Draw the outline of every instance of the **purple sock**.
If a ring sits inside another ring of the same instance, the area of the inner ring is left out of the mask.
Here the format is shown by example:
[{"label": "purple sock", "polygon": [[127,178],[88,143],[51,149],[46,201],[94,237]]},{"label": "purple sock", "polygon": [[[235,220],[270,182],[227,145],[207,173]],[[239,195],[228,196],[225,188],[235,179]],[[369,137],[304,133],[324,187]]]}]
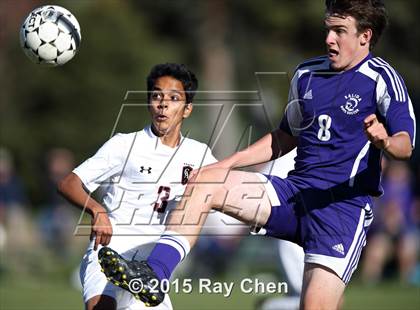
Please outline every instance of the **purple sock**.
[{"label": "purple sock", "polygon": [[181,260],[181,256],[177,250],[173,247],[167,244],[158,243],[152,251],[147,260],[147,262],[156,274],[160,281],[164,279],[169,279],[173,271],[178,264]]}]

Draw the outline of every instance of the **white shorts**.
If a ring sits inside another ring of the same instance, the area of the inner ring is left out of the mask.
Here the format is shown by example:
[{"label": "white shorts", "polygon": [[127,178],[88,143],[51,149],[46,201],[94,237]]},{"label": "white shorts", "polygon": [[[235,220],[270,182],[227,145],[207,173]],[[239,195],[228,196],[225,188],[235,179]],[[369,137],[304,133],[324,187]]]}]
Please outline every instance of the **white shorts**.
[{"label": "white shorts", "polygon": [[[98,251],[94,251],[91,242],[82,260],[80,270],[80,278],[83,289],[83,299],[85,303],[94,296],[105,295],[112,297],[116,300],[118,310],[130,310],[151,309],[150,307],[146,307],[143,302],[136,300],[131,293],[114,285],[106,279],[106,276],[101,272],[101,268],[97,258]],[[125,258],[131,260],[138,250],[135,260],[139,260],[144,259],[145,254],[144,247],[137,247],[119,254]],[[152,308],[159,310],[173,310],[169,295],[166,294],[163,302],[158,306]],[[118,247],[115,247],[115,251],[119,251]],[[118,242],[122,242],[119,236]],[[110,247],[114,249],[111,242]],[[150,250],[145,252],[148,254]],[[113,237],[114,240],[118,238]]]},{"label": "white shorts", "polygon": [[303,248],[294,243],[284,240],[278,240],[278,246],[280,261],[286,274],[289,283],[296,294],[300,295],[302,290],[302,285],[304,270],[304,253]]}]

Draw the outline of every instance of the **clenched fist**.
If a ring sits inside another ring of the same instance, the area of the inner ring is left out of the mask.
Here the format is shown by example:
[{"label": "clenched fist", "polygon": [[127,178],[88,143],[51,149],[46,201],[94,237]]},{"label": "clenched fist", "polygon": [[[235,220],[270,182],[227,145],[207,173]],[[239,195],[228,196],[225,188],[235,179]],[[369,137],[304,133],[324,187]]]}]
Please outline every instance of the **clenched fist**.
[{"label": "clenched fist", "polygon": [[389,146],[389,137],[387,132],[385,128],[382,123],[379,122],[376,115],[372,114],[365,118],[364,122],[365,130],[368,140],[376,146],[377,148],[386,150],[385,149]]},{"label": "clenched fist", "polygon": [[95,238],[94,250],[97,250],[99,244],[105,246],[109,244],[111,240],[112,234],[113,233],[112,226],[106,211],[100,212],[95,212],[92,217],[91,225],[92,225],[91,231],[91,235],[90,239]]}]

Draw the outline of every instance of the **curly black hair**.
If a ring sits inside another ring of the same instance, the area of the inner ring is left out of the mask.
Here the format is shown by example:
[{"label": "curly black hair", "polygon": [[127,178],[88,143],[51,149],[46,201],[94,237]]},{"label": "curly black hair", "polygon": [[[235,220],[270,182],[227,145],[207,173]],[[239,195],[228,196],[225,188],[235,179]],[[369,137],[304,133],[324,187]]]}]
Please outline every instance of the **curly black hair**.
[{"label": "curly black hair", "polygon": [[190,70],[183,64],[171,63],[166,63],[164,64],[158,64],[153,67],[150,72],[147,78],[147,92],[148,90],[147,98],[150,103],[150,97],[157,79],[164,76],[169,76],[179,80],[182,84],[185,92],[186,98],[187,103],[192,103],[196,91],[198,87],[198,81],[194,73]]}]

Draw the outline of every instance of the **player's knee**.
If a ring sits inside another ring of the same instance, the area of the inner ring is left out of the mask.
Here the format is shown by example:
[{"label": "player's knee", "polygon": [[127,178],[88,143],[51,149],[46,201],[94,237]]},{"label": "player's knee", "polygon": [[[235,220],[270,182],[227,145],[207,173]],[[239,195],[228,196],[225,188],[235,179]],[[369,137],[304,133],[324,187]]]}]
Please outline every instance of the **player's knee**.
[{"label": "player's knee", "polygon": [[322,296],[322,292],[317,294],[307,294],[301,299],[300,308],[302,310],[325,310],[338,309],[338,303],[334,301],[330,300],[329,296]]},{"label": "player's knee", "polygon": [[334,271],[322,265],[307,263],[306,262],[303,281],[303,290],[301,300],[301,309],[338,309],[341,298],[345,289],[345,285],[342,281],[336,274]]},{"label": "player's knee", "polygon": [[197,176],[189,180],[188,185],[191,189],[205,191],[211,191],[209,192],[217,191],[217,189],[222,187],[227,174],[225,173],[224,169],[205,169],[207,170],[200,171]]},{"label": "player's knee", "polygon": [[113,298],[109,296],[105,295],[98,295],[93,297],[86,302],[85,307],[88,310],[115,310],[116,308],[116,300]]},{"label": "player's knee", "polygon": [[192,184],[215,184],[222,185],[224,180],[226,180],[228,174],[228,170],[226,169],[215,168],[211,169],[205,169],[199,172],[197,176],[189,182]]},{"label": "player's knee", "polygon": [[305,297],[301,299],[300,305],[300,309],[303,310],[318,310],[327,309],[319,302],[319,298],[318,298],[311,296],[306,295]]},{"label": "player's knee", "polygon": [[202,208],[208,207],[210,209],[214,209],[220,211],[222,210],[222,204],[225,199],[226,191],[223,185],[227,175],[228,171],[224,169],[207,169],[200,172],[194,179],[189,181],[185,194],[191,200],[197,200],[203,203]]}]

